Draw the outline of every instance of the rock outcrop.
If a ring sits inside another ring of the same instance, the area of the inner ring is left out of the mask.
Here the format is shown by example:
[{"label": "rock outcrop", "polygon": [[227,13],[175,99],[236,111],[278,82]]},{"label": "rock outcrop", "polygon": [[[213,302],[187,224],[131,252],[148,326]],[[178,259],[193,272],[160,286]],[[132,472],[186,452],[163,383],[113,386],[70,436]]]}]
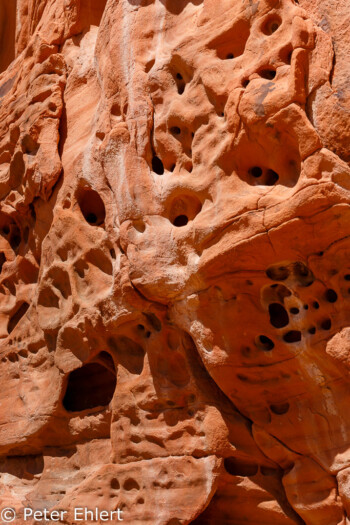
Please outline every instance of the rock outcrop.
[{"label": "rock outcrop", "polygon": [[102,0],[5,0],[0,4],[0,378],[0,507],[15,508],[18,524],[41,522],[24,518],[24,508],[66,511],[59,523],[77,524],[75,507],[123,511],[123,522],[135,525],[292,525],[347,525],[350,518],[350,373],[350,217],[349,34],[350,6],[344,0]]}]

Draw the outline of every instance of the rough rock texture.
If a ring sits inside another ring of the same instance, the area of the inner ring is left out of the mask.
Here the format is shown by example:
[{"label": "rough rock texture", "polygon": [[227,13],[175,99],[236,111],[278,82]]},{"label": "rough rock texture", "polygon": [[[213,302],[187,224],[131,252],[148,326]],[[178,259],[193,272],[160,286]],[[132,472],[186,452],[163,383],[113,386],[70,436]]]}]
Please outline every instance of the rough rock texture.
[{"label": "rough rock texture", "polygon": [[57,0],[2,0],[0,7],[0,379],[0,507],[15,507],[19,523],[35,523],[22,517],[24,507],[68,510],[61,523],[75,524],[74,507],[123,509],[124,523],[136,525],[244,525],[349,525],[350,507],[350,182],[349,1],[337,0]]}]

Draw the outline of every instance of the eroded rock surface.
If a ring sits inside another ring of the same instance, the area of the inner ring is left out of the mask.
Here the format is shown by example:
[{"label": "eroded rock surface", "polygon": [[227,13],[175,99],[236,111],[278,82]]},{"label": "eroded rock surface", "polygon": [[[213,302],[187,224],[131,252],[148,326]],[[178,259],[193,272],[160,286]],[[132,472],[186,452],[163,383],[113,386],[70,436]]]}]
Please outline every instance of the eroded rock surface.
[{"label": "eroded rock surface", "polygon": [[75,525],[75,506],[123,511],[124,523],[159,525],[288,525],[347,525],[350,512],[350,376],[350,207],[348,55],[350,43],[346,30],[350,14],[348,2],[309,0],[107,0],[4,0],[0,6],[0,267],[0,507],[14,507],[22,524],[24,507],[67,510],[62,523]]}]

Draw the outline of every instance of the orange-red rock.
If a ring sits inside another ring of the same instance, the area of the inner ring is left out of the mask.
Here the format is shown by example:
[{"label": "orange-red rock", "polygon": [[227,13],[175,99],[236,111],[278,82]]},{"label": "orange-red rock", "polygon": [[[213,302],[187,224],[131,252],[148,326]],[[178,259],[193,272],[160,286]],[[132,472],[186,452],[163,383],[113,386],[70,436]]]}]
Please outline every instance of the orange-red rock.
[{"label": "orange-red rock", "polygon": [[349,50],[349,4],[344,0],[219,0],[4,0],[0,5],[0,372],[0,508],[14,507],[19,524],[41,522],[24,516],[24,509],[67,511],[59,523],[76,524],[75,507],[123,511],[123,523],[159,525],[289,525],[345,525],[349,523],[350,421],[348,406],[350,399],[350,285]]}]

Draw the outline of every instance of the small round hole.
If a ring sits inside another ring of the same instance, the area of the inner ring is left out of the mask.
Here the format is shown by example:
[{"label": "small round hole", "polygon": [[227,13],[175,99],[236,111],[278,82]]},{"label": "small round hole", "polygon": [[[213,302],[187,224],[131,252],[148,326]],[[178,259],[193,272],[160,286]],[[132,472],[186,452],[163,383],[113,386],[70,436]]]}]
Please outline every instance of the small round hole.
[{"label": "small round hole", "polygon": [[264,335],[260,335],[256,340],[256,342],[255,343],[258,348],[264,351],[269,351],[273,350],[274,346],[275,346],[272,340],[268,337]]},{"label": "small round hole", "polygon": [[91,224],[96,224],[97,220],[97,216],[93,213],[89,213],[86,217],[87,222]]},{"label": "small round hole", "polygon": [[171,127],[170,130],[173,135],[180,135],[181,133],[181,129],[179,127],[175,126],[173,127]]},{"label": "small round hole", "polygon": [[293,343],[300,342],[301,340],[301,333],[300,331],[292,330],[283,335],[283,340],[287,343]]},{"label": "small round hole", "polygon": [[273,80],[276,76],[276,71],[271,69],[266,69],[259,72],[260,77],[265,79],[268,80]]},{"label": "small round hole", "polygon": [[313,326],[309,328],[308,331],[309,334],[314,335],[316,332],[316,327]]},{"label": "small round hole", "polygon": [[321,328],[324,330],[330,330],[330,329],[332,325],[331,320],[329,319],[327,319],[321,322]]},{"label": "small round hole", "polygon": [[249,169],[249,172],[253,177],[258,178],[262,176],[263,172],[262,168],[256,166]]},{"label": "small round hole", "polygon": [[346,281],[350,281],[350,274],[346,274],[344,277],[344,278]]},{"label": "small round hole", "polygon": [[155,155],[152,159],[152,171],[159,175],[163,175],[164,173],[164,166],[160,158],[156,156]]},{"label": "small round hole", "polygon": [[177,79],[182,80],[183,80],[183,78],[181,74],[179,73],[177,73],[176,76]]},{"label": "small round hole", "polygon": [[319,309],[319,307],[320,307],[318,302],[316,301],[314,301],[313,304],[313,308],[315,309]]},{"label": "small round hole", "polygon": [[10,229],[7,225],[5,226],[4,226],[2,230],[5,235],[8,235],[10,233]]},{"label": "small round hole", "polygon": [[226,57],[226,59],[234,59],[234,54],[233,53],[229,53]]},{"label": "small round hole", "polygon": [[273,18],[269,18],[264,25],[262,29],[263,33],[268,36],[269,36],[276,32],[279,28],[281,24],[281,20],[280,17],[274,16]]},{"label": "small round hole", "polygon": [[188,223],[188,217],[185,215],[180,215],[176,217],[173,222],[173,225],[177,227],[182,227],[187,225]]},{"label": "small round hole", "polygon": [[184,93],[185,89],[185,85],[183,84],[182,84],[178,86],[178,92],[181,96]]},{"label": "small round hole", "polygon": [[290,407],[289,403],[287,401],[286,403],[278,404],[274,404],[270,405],[270,408],[273,413],[277,415],[282,415],[288,412]]},{"label": "small round hole", "polygon": [[295,307],[291,307],[293,308],[289,308],[291,309],[289,310],[291,314],[296,315],[299,313],[299,309]]},{"label": "small round hole", "polygon": [[332,289],[328,289],[326,292],[325,297],[327,301],[331,303],[335,303],[337,301],[338,297],[337,293]]}]

